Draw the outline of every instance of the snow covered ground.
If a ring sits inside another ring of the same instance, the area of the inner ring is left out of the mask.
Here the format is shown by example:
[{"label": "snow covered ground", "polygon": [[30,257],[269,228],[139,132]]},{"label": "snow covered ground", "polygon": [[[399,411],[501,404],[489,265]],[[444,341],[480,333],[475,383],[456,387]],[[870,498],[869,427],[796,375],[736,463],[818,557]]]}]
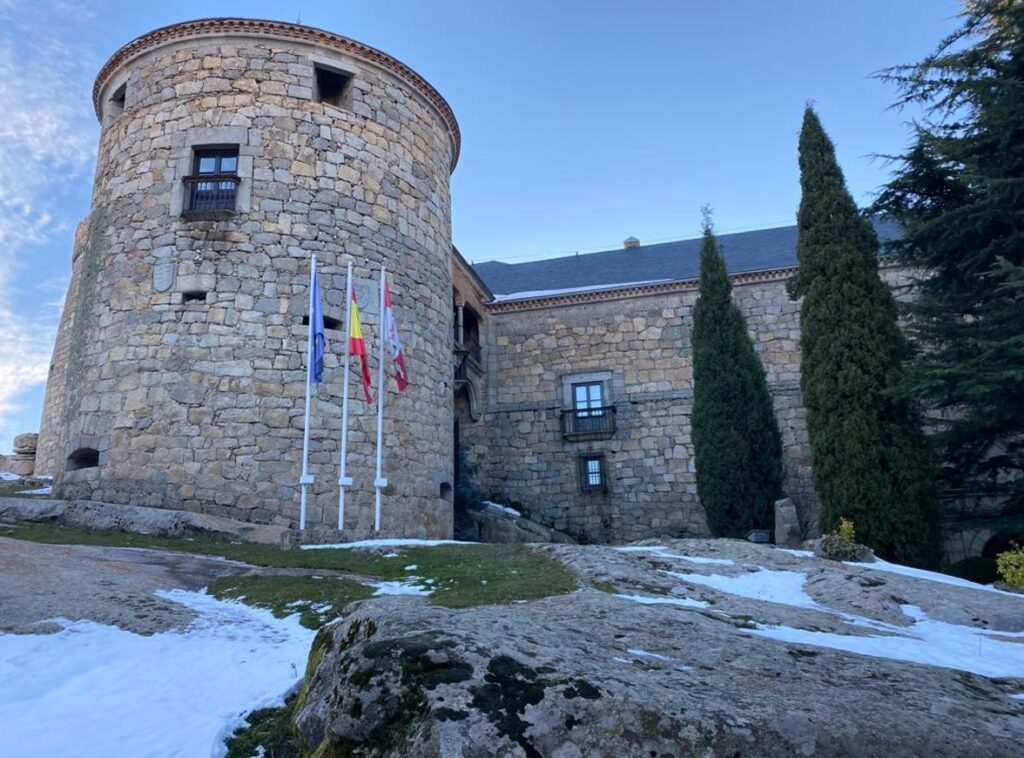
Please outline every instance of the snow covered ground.
[{"label": "snow covered ground", "polygon": [[[762,623],[743,633],[788,642],[830,648],[870,656],[952,668],[991,677],[1024,677],[1024,632],[999,632],[932,619],[920,607],[910,604],[901,605],[902,612],[912,622],[907,626],[890,624],[831,608],[816,601],[805,591],[806,574],[801,571],[772,569],[761,566],[746,566],[747,571],[739,574],[705,574],[663,570],[658,572],[693,585],[698,585],[740,597],[819,611],[840,617],[847,624],[872,630],[870,635],[854,635]],[[1006,602],[1018,604],[1020,613],[1024,614],[1024,596],[998,590],[944,574],[879,561],[851,564],[858,568],[879,570],[924,580],[987,592],[999,592],[1013,599]],[[696,605],[699,601],[685,597],[686,588],[682,584],[673,590],[673,596],[651,597],[620,594],[623,599],[649,604]],[[694,557],[676,554],[661,546],[636,546],[617,550],[692,561]],[[803,557],[804,552],[788,551]]]},{"label": "snow covered ground", "polygon": [[376,589],[374,593],[375,596],[388,595],[401,595],[428,596],[433,592],[428,588],[417,584],[418,577],[410,577],[409,579],[400,581],[383,581],[372,584]]},{"label": "snow covered ground", "polygon": [[65,622],[62,632],[40,635],[0,635],[0,753],[6,758],[111,758],[118,756],[201,758],[224,755],[223,738],[243,723],[242,714],[256,708],[282,704],[284,694],[303,674],[314,632],[300,626],[297,615],[278,620],[268,611],[229,601],[219,601],[203,593],[175,590],[157,593],[166,599],[185,605],[198,615],[186,629],[144,636],[89,621]]},{"label": "snow covered ground", "polygon": [[873,563],[846,563],[849,565],[904,575],[914,578],[923,579],[948,585],[992,592],[1020,599],[1024,599],[1019,593],[1008,592],[989,585],[981,585],[958,577],[891,563],[877,558]]},{"label": "snow covered ground", "polygon": [[783,641],[836,649],[865,655],[957,669],[991,677],[1024,677],[1024,633],[989,632],[973,627],[953,624],[929,618],[920,608],[910,605],[902,605],[903,612],[915,621],[909,628],[870,622],[868,626],[887,631],[886,635],[858,636],[800,629],[782,625],[761,625],[745,633]]},{"label": "snow covered ground", "polygon": [[16,474],[10,472],[4,471],[0,471],[0,481],[16,481],[21,479],[22,477]]},{"label": "snow covered ground", "polygon": [[481,502],[483,505],[516,517],[520,517],[523,515],[519,511],[510,507],[494,502],[485,500]]}]

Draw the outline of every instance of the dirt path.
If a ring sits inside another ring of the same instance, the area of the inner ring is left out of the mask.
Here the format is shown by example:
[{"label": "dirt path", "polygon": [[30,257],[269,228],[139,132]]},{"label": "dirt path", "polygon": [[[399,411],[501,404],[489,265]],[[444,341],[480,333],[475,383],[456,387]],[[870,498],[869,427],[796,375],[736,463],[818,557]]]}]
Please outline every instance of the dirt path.
[{"label": "dirt path", "polygon": [[161,589],[200,589],[219,577],[250,573],[254,567],[224,559],[184,553],[149,549],[44,544],[0,538],[0,632],[29,633],[55,631],[60,627],[46,620],[61,617],[74,620],[88,619],[144,634],[148,634],[184,625],[194,617],[184,606],[159,598],[154,591]]}]

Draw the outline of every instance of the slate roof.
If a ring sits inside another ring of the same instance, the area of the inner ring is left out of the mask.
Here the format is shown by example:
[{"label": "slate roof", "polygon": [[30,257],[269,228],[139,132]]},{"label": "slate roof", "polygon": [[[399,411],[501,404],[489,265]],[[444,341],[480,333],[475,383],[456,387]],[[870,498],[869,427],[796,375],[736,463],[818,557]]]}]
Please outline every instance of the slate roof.
[{"label": "slate roof", "polygon": [[[542,292],[611,288],[615,286],[660,281],[684,281],[698,279],[700,238],[671,242],[514,264],[491,261],[474,265],[473,269],[499,299],[506,299],[516,293],[530,293],[524,297],[540,297]],[[736,274],[796,267],[797,226],[783,227],[722,235],[718,238],[730,273]],[[898,227],[892,222],[876,219],[872,221],[882,242],[899,237]]]}]

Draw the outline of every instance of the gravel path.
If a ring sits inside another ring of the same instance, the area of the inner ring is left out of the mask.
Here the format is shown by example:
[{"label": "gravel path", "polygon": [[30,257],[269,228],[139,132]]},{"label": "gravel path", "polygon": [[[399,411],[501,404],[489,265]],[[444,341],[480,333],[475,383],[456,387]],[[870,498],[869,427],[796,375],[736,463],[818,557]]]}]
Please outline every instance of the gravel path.
[{"label": "gravel path", "polygon": [[55,631],[60,627],[47,620],[59,617],[75,620],[88,619],[143,634],[150,634],[187,624],[195,615],[184,606],[158,598],[154,593],[158,589],[200,589],[219,577],[250,573],[254,567],[224,559],[177,552],[148,549],[44,544],[0,538],[0,632],[33,633]]}]

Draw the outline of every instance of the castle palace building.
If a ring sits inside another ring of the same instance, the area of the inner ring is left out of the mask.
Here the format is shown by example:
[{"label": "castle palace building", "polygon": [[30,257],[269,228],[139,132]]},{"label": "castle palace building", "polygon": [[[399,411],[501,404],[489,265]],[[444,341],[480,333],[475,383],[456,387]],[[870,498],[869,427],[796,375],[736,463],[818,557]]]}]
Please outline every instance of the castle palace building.
[{"label": "castle palace building", "polygon": [[[381,532],[389,536],[450,538],[455,488],[471,476],[474,489],[519,509],[534,522],[584,541],[622,541],[661,535],[696,536],[708,533],[696,490],[692,439],[692,311],[697,294],[698,240],[646,245],[630,237],[619,250],[527,263],[469,265],[451,243],[449,178],[458,158],[461,133],[451,109],[436,90],[410,68],[379,50],[332,33],[293,23],[225,18],[181,23],[147,33],[118,50],[99,72],[92,95],[101,131],[91,209],[75,235],[72,275],[50,371],[36,456],[37,472],[54,476],[57,497],[193,511],[257,523],[297,526],[304,426],[310,261],[318,258],[326,331],[325,379],[311,403],[309,527],[338,536],[337,512],[346,270],[351,261],[373,373],[381,319],[376,294],[380,266],[387,264],[411,384],[404,393],[388,381],[383,431],[386,478]],[[808,535],[816,534],[818,512],[799,385],[799,303],[789,300],[783,284],[795,271],[796,229],[789,227],[721,236],[734,290],[768,377],[784,442],[785,488]],[[353,390],[348,435],[349,492],[342,540],[367,537],[373,528],[376,409]],[[909,275],[882,260],[881,275],[899,290]]]}]

